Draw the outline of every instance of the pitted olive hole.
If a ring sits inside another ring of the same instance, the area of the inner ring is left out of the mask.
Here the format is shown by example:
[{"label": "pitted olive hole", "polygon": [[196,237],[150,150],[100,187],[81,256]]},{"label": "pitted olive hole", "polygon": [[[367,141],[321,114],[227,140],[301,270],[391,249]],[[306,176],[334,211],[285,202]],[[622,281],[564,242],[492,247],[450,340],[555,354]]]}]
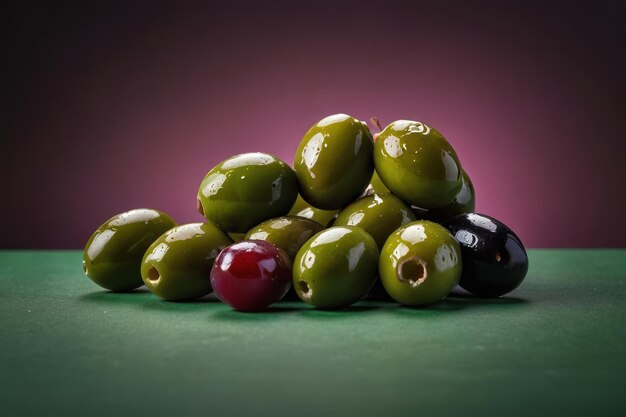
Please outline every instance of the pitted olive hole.
[{"label": "pitted olive hole", "polygon": [[308,298],[309,297],[312,295],[312,291],[308,285],[305,281],[299,281],[298,284],[298,286],[302,295]]},{"label": "pitted olive hole", "polygon": [[498,264],[505,265],[509,262],[510,258],[510,257],[507,251],[503,251],[497,251],[495,255],[495,259]]},{"label": "pitted olive hole", "polygon": [[83,270],[86,276],[87,274],[88,276],[88,269],[87,269],[85,261],[83,261]]},{"label": "pitted olive hole", "polygon": [[203,206],[199,198],[197,200],[197,210],[200,214],[204,216],[204,211]]},{"label": "pitted olive hole", "polygon": [[428,275],[425,261],[420,258],[416,257],[405,260],[400,265],[399,263],[397,270],[397,276],[400,281],[409,283],[410,287],[416,287],[425,281]]},{"label": "pitted olive hole", "polygon": [[160,274],[157,268],[153,266],[149,269],[148,273],[148,277],[149,281],[153,282],[153,283],[159,280],[160,278]]}]

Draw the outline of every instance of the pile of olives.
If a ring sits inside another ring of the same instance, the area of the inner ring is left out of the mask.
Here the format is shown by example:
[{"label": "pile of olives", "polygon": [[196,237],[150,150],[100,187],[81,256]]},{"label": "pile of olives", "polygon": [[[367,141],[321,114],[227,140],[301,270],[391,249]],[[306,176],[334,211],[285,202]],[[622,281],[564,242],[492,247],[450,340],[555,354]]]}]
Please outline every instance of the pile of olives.
[{"label": "pile of olives", "polygon": [[136,209],[112,217],[95,231],[85,246],[83,261],[85,274],[97,284],[112,291],[128,291],[144,285],[163,300],[177,301],[197,299],[212,292],[236,310],[260,310],[283,298],[296,297],[320,309],[344,308],[366,297],[388,299],[410,306],[426,306],[443,300],[457,284],[470,293],[483,297],[499,297],[515,289],[527,274],[528,258],[521,240],[506,225],[491,217],[475,213],[475,189],[450,143],[435,128],[416,121],[397,120],[373,136],[365,123],[343,113],[324,118],[307,131],[297,149],[293,168],[270,154],[250,153],[233,156],[210,170],[201,182],[197,197],[197,208],[207,222],[178,225],[166,213],[152,209]]}]

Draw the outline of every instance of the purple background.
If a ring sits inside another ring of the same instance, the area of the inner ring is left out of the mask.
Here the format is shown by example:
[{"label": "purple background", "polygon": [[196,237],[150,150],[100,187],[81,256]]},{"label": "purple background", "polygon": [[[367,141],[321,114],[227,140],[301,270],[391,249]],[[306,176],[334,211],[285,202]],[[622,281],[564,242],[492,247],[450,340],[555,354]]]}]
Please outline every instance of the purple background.
[{"label": "purple background", "polygon": [[234,154],[255,150],[273,153],[290,163],[300,138],[312,124],[328,114],[344,112],[365,120],[374,115],[384,123],[405,117],[434,125],[454,145],[478,192],[477,211],[493,215],[515,229],[528,247],[574,247],[626,246],[624,179],[626,92],[626,38],[622,13],[612,2],[542,3],[502,7],[498,2],[466,5],[460,2],[325,2],[248,4],[180,6],[155,2],[135,2],[131,5],[74,6],[32,3],[11,6],[6,40],[7,73],[3,78],[1,248],[81,248],[95,227],[115,213],[140,206],[163,209],[181,223],[202,220],[195,210],[196,190],[203,176],[214,164]]}]

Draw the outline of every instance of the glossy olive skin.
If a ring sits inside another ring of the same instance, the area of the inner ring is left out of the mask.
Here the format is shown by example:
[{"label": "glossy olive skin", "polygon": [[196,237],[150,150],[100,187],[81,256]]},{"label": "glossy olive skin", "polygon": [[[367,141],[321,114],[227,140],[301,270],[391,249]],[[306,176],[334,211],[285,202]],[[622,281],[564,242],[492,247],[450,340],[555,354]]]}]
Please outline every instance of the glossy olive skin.
[{"label": "glossy olive skin", "polygon": [[412,207],[414,213],[418,219],[422,219],[429,220],[434,222],[441,223],[451,218],[461,214],[474,212],[475,208],[475,192],[473,184],[470,178],[464,170],[462,173],[462,186],[452,202],[442,207],[429,210],[423,209],[416,207]]},{"label": "glossy olive skin", "polygon": [[295,173],[288,165],[271,155],[263,153],[248,153],[232,157],[215,166],[205,177],[200,186],[198,194],[198,209],[207,219],[226,232],[245,233],[252,227],[267,219],[283,215],[287,213],[293,205],[298,194],[298,187]]},{"label": "glossy olive skin", "polygon": [[360,300],[369,290],[375,282],[377,271],[379,251],[374,239],[362,229],[350,226],[336,226],[320,232],[304,244],[296,256],[293,273],[293,285],[298,296],[305,302],[318,308],[331,309],[346,307]]},{"label": "glossy olive skin", "polygon": [[314,235],[325,228],[315,221],[301,217],[293,216],[284,216],[265,221],[250,230],[245,236],[245,240],[261,240],[269,242],[282,249],[289,257],[292,263],[301,246]]},{"label": "glossy olive skin", "polygon": [[85,273],[92,281],[104,288],[114,291],[128,291],[143,285],[140,269],[143,256],[147,248],[162,234],[176,225],[173,219],[163,212],[152,209],[136,209],[113,216],[99,227],[90,237],[85,247],[83,255],[83,265]]},{"label": "glossy olive skin", "polygon": [[[410,208],[396,196],[388,193],[371,193],[349,205],[340,212],[333,225],[349,225],[359,227],[369,233],[375,239],[380,251],[389,235],[402,225],[417,220]],[[369,293],[368,298],[379,300],[389,301],[390,298],[378,278]],[[375,184],[375,173],[368,190]],[[382,182],[374,187],[380,189]]]},{"label": "glossy olive skin", "polygon": [[288,214],[290,215],[302,217],[315,221],[325,227],[337,216],[339,210],[324,210],[313,207],[306,202],[299,194],[298,197],[294,205]]},{"label": "glossy olive skin", "polygon": [[373,141],[372,136],[366,124],[350,116],[343,114],[336,114],[325,118],[310,128],[301,141],[295,155],[294,167],[298,180],[302,197],[314,207],[326,210],[340,209],[353,201],[360,196],[369,183],[374,167],[372,155],[373,149]]},{"label": "glossy olive skin", "polygon": [[393,193],[409,204],[426,209],[431,209],[445,206],[451,202],[459,191],[462,185],[461,165],[455,151],[445,138],[433,128],[419,122],[404,120],[398,120],[387,126],[381,133],[374,146],[374,158],[376,170],[382,181]]},{"label": "glossy olive skin", "polygon": [[400,303],[412,306],[426,306],[443,300],[458,283],[460,279],[462,267],[461,252],[459,245],[452,235],[442,226],[432,222],[421,220],[403,225],[391,235],[383,247],[380,258],[379,269],[380,278],[385,289],[390,296]]},{"label": "glossy olive skin", "polygon": [[210,279],[211,270],[215,259],[222,249],[233,243],[232,239],[225,233],[211,223],[193,223],[178,226],[168,231],[151,244],[144,256],[141,266],[141,276],[147,288],[156,295],[165,300],[174,301],[192,300],[204,296],[212,291]]},{"label": "glossy olive skin", "polygon": [[244,233],[227,233],[230,238],[235,242],[239,242],[243,240],[244,240],[246,234]]},{"label": "glossy olive skin", "polygon": [[387,193],[392,193],[382,182],[375,170],[370,181],[370,183],[363,192],[360,197],[367,196],[376,193],[380,194]]},{"label": "glossy olive skin", "polygon": [[282,299],[291,287],[292,281],[292,263],[287,254],[277,246],[266,241],[254,240],[246,240],[229,246],[220,252],[213,265],[211,276],[211,284],[217,297],[237,311],[254,311],[264,309],[273,303]]},{"label": "glossy olive skin", "polygon": [[463,271],[460,283],[461,287],[476,295],[486,297],[495,297],[504,295],[512,291],[520,285],[528,272],[528,257],[525,249],[519,237],[508,227],[496,219],[485,215],[474,213],[468,213],[453,218],[444,223],[460,244],[463,262]]},{"label": "glossy olive skin", "polygon": [[411,209],[397,197],[392,194],[372,194],[361,198],[349,205],[341,211],[334,222],[334,226],[355,226],[361,228],[373,237],[380,250],[390,234],[402,225],[417,220]]}]

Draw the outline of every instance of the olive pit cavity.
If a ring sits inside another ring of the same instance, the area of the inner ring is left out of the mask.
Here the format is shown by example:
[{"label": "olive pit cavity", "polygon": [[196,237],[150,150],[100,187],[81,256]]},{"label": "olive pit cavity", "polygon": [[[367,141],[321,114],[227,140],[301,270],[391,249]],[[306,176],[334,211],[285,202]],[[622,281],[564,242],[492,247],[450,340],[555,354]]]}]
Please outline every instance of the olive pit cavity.
[{"label": "olive pit cavity", "polygon": [[397,277],[399,281],[408,283],[412,287],[416,287],[423,283],[427,279],[428,273],[426,266],[426,262],[422,259],[418,257],[414,257],[406,260],[399,264],[397,268]]},{"label": "olive pit cavity", "polygon": [[153,282],[151,283],[156,283],[160,278],[160,273],[156,267],[152,266],[149,270],[147,276],[149,281]]},{"label": "olive pit cavity", "polygon": [[308,285],[307,282],[301,280],[301,281],[298,282],[298,286],[303,296],[308,298],[311,297],[312,293],[312,291]]}]

